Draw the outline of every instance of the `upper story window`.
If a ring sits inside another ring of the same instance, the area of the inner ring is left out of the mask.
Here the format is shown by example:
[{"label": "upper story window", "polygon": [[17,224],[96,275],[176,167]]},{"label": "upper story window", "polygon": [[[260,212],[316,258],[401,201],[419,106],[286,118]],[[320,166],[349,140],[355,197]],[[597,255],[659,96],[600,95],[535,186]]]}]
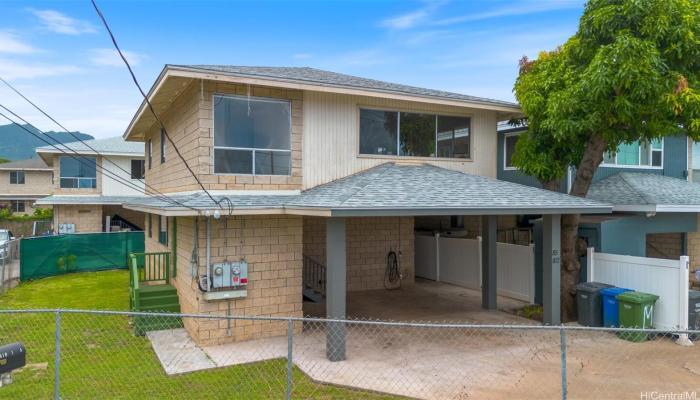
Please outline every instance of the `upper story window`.
[{"label": "upper story window", "polygon": [[636,141],[628,144],[624,143],[619,146],[616,154],[604,153],[603,165],[607,166],[624,167],[642,167],[661,168],[663,165],[663,139],[657,139],[649,143]]},{"label": "upper story window", "polygon": [[290,175],[291,167],[291,106],[289,101],[273,99],[214,95],[214,172],[222,174],[283,175]]},{"label": "upper story window", "polygon": [[130,170],[131,179],[144,179],[145,169],[145,161],[143,160],[133,159],[135,160],[131,160],[131,172]]},{"label": "upper story window", "polygon": [[520,136],[519,134],[509,134],[504,136],[504,169],[509,170],[517,169],[516,168],[513,163],[512,158],[515,152],[517,142]]},{"label": "upper story window", "polygon": [[23,171],[10,171],[10,184],[25,184],[25,172]]},{"label": "upper story window", "polygon": [[96,188],[96,157],[88,156],[77,156],[74,157],[60,156],[60,188]]},{"label": "upper story window", "polygon": [[161,164],[165,162],[165,141],[166,139],[165,134],[165,130],[161,128],[160,133],[160,162]]},{"label": "upper story window", "polygon": [[470,139],[471,135],[471,119],[467,117],[369,109],[360,109],[360,154],[371,155],[387,155],[394,156],[446,158],[467,159],[471,157]]}]

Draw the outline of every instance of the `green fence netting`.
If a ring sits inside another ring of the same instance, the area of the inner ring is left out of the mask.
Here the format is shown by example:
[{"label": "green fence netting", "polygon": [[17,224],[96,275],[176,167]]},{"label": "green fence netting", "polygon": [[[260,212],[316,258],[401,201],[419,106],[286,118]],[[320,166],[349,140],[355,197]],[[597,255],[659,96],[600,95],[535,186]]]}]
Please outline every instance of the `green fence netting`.
[{"label": "green fence netting", "polygon": [[144,252],[144,232],[114,232],[108,233],[71,234],[22,239],[20,245],[20,280],[23,281],[74,272],[85,272],[121,268],[127,268],[127,260],[128,254],[133,252],[140,253]]}]

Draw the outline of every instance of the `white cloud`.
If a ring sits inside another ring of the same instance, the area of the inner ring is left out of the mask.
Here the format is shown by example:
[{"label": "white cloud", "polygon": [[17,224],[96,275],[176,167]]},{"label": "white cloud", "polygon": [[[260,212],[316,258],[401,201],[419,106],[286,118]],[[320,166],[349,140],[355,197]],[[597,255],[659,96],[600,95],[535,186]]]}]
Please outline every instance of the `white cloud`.
[{"label": "white cloud", "polygon": [[390,18],[384,20],[381,23],[382,26],[394,29],[405,29],[413,27],[426,18],[429,14],[428,10],[424,9],[420,9],[412,12]]},{"label": "white cloud", "polygon": [[[120,67],[124,66],[123,61],[116,50],[107,48],[99,48],[97,49],[93,49],[89,52],[91,53],[90,60],[94,65],[101,66],[105,66]],[[122,50],[122,52],[131,66],[139,65],[147,56],[138,53]]]},{"label": "white cloud", "polygon": [[39,50],[21,40],[15,35],[10,33],[4,32],[0,32],[0,53],[23,54],[29,54],[38,52]]},{"label": "white cloud", "polygon": [[537,1],[528,1],[520,5],[500,7],[486,11],[458,16],[432,21],[432,25],[440,26],[451,25],[466,22],[470,22],[502,17],[532,14],[561,10],[576,8],[582,7],[581,1],[575,0],[539,0]]},{"label": "white cloud", "polygon": [[6,79],[32,79],[44,77],[58,76],[80,72],[81,68],[71,65],[36,63],[26,63],[11,59],[0,59],[0,76]]},{"label": "white cloud", "polygon": [[46,29],[52,32],[57,33],[71,35],[79,35],[85,33],[92,33],[97,32],[95,28],[90,22],[77,19],[68,16],[56,10],[40,10],[30,9],[30,12],[36,16],[40,21],[41,25]]}]

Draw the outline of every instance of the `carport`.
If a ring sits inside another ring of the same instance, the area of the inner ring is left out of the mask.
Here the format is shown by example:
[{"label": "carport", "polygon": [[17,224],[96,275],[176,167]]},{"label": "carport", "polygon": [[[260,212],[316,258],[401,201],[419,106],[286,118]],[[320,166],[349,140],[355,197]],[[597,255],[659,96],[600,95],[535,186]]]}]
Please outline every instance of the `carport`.
[{"label": "carport", "polygon": [[[497,310],[497,216],[505,215],[542,214],[543,223],[543,267],[543,316],[545,324],[553,325],[560,324],[560,223],[562,214],[611,213],[611,207],[594,201],[428,165],[403,165],[388,163],[349,177],[304,192],[296,205],[303,207],[313,206],[317,209],[324,208],[326,243],[326,316],[333,319],[345,319],[347,315],[347,222],[350,218],[365,217],[436,216],[445,215],[480,216],[482,245],[481,269],[482,279],[481,307],[488,310]],[[326,331],[328,360],[335,361],[345,360],[346,328],[343,322],[330,323]]]}]

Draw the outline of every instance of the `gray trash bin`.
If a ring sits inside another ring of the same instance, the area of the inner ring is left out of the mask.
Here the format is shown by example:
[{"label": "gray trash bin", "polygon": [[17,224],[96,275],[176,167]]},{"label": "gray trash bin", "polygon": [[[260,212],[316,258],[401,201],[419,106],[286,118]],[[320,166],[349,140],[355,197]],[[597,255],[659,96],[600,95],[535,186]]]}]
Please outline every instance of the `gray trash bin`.
[{"label": "gray trash bin", "polygon": [[580,325],[587,326],[600,327],[603,325],[602,314],[602,298],[599,290],[614,286],[597,282],[581,282],[576,287],[578,322]]},{"label": "gray trash bin", "polygon": [[[690,290],[688,295],[689,299],[688,310],[688,330],[700,330],[700,291],[696,290]],[[696,340],[699,335],[691,335],[691,340]]]}]

